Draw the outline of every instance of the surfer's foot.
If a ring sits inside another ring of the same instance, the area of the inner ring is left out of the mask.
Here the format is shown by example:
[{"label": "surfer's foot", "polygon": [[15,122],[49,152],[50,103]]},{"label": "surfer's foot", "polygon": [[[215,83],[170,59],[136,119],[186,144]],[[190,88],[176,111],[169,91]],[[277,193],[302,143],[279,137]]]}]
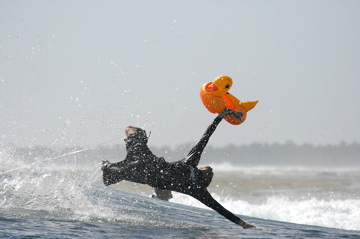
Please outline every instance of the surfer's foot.
[{"label": "surfer's foot", "polygon": [[243,227],[243,229],[253,228],[257,228],[256,227],[248,223],[247,223],[244,221],[240,219],[238,223],[237,224]]},{"label": "surfer's foot", "polygon": [[104,161],[102,161],[101,169],[102,171],[107,167],[110,162],[106,160]]}]

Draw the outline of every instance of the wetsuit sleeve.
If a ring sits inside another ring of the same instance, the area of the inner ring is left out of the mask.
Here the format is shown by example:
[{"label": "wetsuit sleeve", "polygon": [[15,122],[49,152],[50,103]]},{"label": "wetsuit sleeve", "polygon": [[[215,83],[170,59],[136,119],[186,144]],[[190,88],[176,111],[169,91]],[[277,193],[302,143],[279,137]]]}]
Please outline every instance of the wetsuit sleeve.
[{"label": "wetsuit sleeve", "polygon": [[120,163],[113,163],[108,165],[103,171],[103,182],[105,186],[109,186],[109,185],[117,183],[123,180],[124,175],[127,169],[127,168],[123,162],[118,162]]},{"label": "wetsuit sleeve", "polygon": [[201,189],[194,191],[191,193],[191,197],[192,196],[201,202],[205,205],[211,208],[217,212],[224,217],[233,222],[237,224],[241,219],[226,209],[214,199],[211,195],[207,190],[208,189]]},{"label": "wetsuit sleeve", "polygon": [[217,116],[213,121],[211,125],[209,125],[202,137],[199,141],[190,151],[187,156],[184,160],[184,164],[185,163],[194,167],[196,167],[199,163],[201,155],[209,140],[211,136],[214,132],[221,121],[222,119],[221,117]]},{"label": "wetsuit sleeve", "polygon": [[202,138],[207,138],[209,139],[210,137],[216,129],[219,123],[221,122],[222,118],[218,116],[213,120],[213,121],[211,125],[209,125],[205,132],[206,133],[204,133]]}]

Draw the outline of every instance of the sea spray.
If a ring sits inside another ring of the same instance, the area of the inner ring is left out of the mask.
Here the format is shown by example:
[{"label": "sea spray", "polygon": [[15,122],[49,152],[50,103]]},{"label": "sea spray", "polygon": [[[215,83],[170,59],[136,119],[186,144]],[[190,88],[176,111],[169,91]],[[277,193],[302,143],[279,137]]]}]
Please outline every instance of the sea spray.
[{"label": "sea spray", "polygon": [[[40,155],[33,155],[33,161],[19,156],[9,149],[0,151],[0,171],[4,172],[14,168],[20,169],[0,174],[0,209],[2,214],[11,217],[23,217],[34,216],[51,220],[72,220],[88,222],[96,221],[100,222],[127,223],[133,225],[169,225],[176,226],[172,222],[173,206],[164,209],[161,202],[153,205],[147,201],[128,194],[120,193],[120,191],[135,192],[142,195],[150,196],[152,189],[146,186],[141,186],[131,183],[122,183],[109,187],[103,186],[101,180],[100,162],[89,159],[85,162],[73,156],[43,163],[44,157]],[[359,176],[357,169],[316,169],[310,168],[254,167],[250,168],[227,165],[229,169],[214,166],[215,175],[209,190],[215,198],[228,209],[236,214],[272,220],[352,230],[359,230],[360,223]],[[195,199],[179,193],[175,193],[171,203],[193,206],[200,208],[207,208]],[[186,215],[187,221],[197,214],[187,210]],[[179,220],[178,225],[189,226],[186,222]],[[216,220],[224,220],[220,215]],[[165,210],[164,214],[157,210]]]}]

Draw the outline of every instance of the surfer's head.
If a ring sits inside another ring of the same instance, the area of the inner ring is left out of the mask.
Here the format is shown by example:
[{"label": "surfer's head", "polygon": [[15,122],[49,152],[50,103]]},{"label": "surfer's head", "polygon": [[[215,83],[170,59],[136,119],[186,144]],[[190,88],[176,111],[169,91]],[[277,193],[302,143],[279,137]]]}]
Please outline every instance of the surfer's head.
[{"label": "surfer's head", "polygon": [[148,138],[146,134],[146,131],[138,127],[131,126],[127,126],[125,130],[125,135],[126,133],[127,138],[132,137],[139,139],[146,138],[146,141]]},{"label": "surfer's head", "polygon": [[131,126],[127,126],[125,129],[125,134],[127,137],[131,135],[132,134],[138,133],[137,132],[138,129],[142,130],[140,128]]},{"label": "surfer's head", "polygon": [[129,152],[130,149],[134,150],[138,148],[138,146],[145,145],[146,145],[148,141],[148,137],[145,130],[144,130],[140,128],[131,126],[127,126],[125,130],[125,133],[127,137],[125,140],[126,144],[126,147]]}]

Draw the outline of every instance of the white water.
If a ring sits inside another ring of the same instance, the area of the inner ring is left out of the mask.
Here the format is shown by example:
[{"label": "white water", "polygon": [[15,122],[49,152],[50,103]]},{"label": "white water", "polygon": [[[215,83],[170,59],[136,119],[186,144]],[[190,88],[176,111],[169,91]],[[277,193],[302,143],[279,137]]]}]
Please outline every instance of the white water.
[{"label": "white water", "polygon": [[[215,195],[213,195],[221,204],[234,213],[260,218],[293,223],[319,226],[352,230],[360,230],[360,200],[356,199],[338,200],[333,200],[327,201],[314,198],[309,200],[301,200],[295,201],[285,197],[270,197],[264,204],[258,205],[248,202],[231,198],[221,198]],[[203,208],[207,208],[205,206],[192,198],[178,194],[177,193],[172,202]]]},{"label": "white water", "polygon": [[[237,214],[272,220],[350,230],[360,230],[359,173],[356,169],[320,169],[268,167],[259,167],[247,168],[228,165],[213,165],[216,175],[209,190],[215,198],[228,209]],[[0,172],[0,208],[2,212],[15,211],[21,215],[25,215],[32,211],[43,211],[47,217],[54,215],[71,220],[87,220],[93,218],[103,221],[110,221],[119,220],[119,215],[106,205],[110,199],[106,198],[89,196],[89,192],[95,186],[99,188],[96,193],[101,194],[101,190],[107,190],[101,183],[101,172],[97,163],[87,165],[79,163],[74,159],[54,161],[43,163],[41,159],[29,164],[24,162],[20,159],[14,159],[12,154],[3,152],[0,156],[1,161]],[[207,208],[191,197],[174,192],[174,197],[171,202],[203,208]],[[136,184],[134,192],[146,195],[151,194],[151,189],[147,187],[139,188]],[[116,188],[126,191],[131,191],[134,184],[119,184]],[[334,188],[328,190],[331,179],[334,183]],[[312,184],[316,185],[316,190],[307,186]],[[3,173],[13,168],[18,169],[7,173]],[[131,220],[137,220],[135,215]],[[126,220],[128,215],[121,219]],[[300,181],[299,185],[293,186]]]}]

